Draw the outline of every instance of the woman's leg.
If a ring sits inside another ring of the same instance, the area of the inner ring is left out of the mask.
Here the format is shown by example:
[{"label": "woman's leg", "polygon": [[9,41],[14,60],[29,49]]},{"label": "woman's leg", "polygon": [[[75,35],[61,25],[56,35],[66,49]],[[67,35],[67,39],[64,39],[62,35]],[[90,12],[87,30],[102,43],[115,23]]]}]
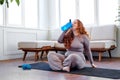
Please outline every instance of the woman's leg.
[{"label": "woman's leg", "polygon": [[76,54],[71,54],[64,60],[63,64],[64,68],[62,69],[67,69],[65,70],[69,72],[70,70],[70,68],[77,67],[79,69],[83,68],[85,65],[85,61],[84,56],[83,56]]},{"label": "woman's leg", "polygon": [[63,70],[69,72],[70,72],[71,64],[73,68],[74,65],[75,66],[76,63],[73,62],[76,58],[74,54],[69,54],[71,55],[67,56],[63,62]]},{"label": "woman's leg", "polygon": [[62,70],[63,66],[62,64],[64,59],[65,59],[64,55],[57,53],[53,52],[49,52],[47,56],[48,60],[48,62],[52,70]]},{"label": "woman's leg", "polygon": [[[77,56],[75,63],[76,61],[77,68],[80,69],[84,68],[85,66],[86,61],[84,55],[78,55],[78,58]],[[81,52],[81,54],[82,54],[82,53]]]}]

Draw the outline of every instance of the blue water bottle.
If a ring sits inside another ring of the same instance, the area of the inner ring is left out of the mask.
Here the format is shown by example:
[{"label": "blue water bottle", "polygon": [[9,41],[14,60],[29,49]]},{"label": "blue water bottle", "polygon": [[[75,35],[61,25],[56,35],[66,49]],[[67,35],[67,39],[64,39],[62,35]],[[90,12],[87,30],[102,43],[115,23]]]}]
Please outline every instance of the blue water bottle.
[{"label": "blue water bottle", "polygon": [[65,31],[71,28],[72,27],[72,23],[70,18],[69,22],[62,26],[61,29],[63,31]]}]

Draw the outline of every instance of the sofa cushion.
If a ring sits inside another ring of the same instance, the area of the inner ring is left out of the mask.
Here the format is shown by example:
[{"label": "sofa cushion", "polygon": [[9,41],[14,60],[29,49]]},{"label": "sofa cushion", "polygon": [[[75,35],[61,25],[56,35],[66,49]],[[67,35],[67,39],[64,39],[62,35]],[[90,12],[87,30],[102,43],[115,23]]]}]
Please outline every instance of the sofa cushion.
[{"label": "sofa cushion", "polygon": [[[103,48],[107,49],[111,47],[113,45],[117,46],[116,45],[116,42],[111,40],[99,40],[97,41],[90,41],[90,48]],[[65,48],[64,44],[63,44],[56,42],[55,45],[55,47],[60,48]]]},{"label": "sofa cushion", "polygon": [[92,26],[91,36],[91,40],[116,40],[116,29],[115,25],[103,25],[105,26],[93,27]]},{"label": "sofa cushion", "polygon": [[91,35],[91,33],[92,27],[85,27],[85,28],[88,33],[90,37]]},{"label": "sofa cushion", "polygon": [[[49,40],[58,40],[59,37],[63,31],[59,28],[60,29],[50,30],[49,33],[50,33],[49,36],[50,34]],[[86,31],[88,32],[89,36],[91,36],[91,33],[92,27],[88,26],[85,26]]]},{"label": "sofa cushion", "polygon": [[49,36],[49,40],[56,40],[56,42],[63,31],[60,29],[56,29],[54,30],[50,30],[49,33],[50,33]]},{"label": "sofa cushion", "polygon": [[47,41],[43,40],[45,41],[41,40],[39,41],[23,41],[18,43],[18,48],[42,48],[44,46],[49,46],[54,47],[54,43],[58,41],[49,41],[45,40]]},{"label": "sofa cushion", "polygon": [[62,43],[60,43],[56,42],[54,46],[54,47],[61,48],[65,48],[64,44]]},{"label": "sofa cushion", "polygon": [[100,40],[96,41],[90,41],[90,48],[103,48],[108,49],[112,46],[115,45],[116,47],[116,42],[112,40]]}]

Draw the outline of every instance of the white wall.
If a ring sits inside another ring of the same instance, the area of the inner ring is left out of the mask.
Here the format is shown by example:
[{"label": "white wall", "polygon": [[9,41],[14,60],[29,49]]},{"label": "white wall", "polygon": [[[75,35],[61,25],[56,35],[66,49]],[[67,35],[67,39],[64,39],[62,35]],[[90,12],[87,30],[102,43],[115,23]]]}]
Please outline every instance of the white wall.
[{"label": "white wall", "polygon": [[3,28],[0,27],[0,56],[3,55]]},{"label": "white wall", "polygon": [[116,49],[112,51],[112,56],[115,57],[120,57],[120,26],[118,26],[117,29],[117,48]]},{"label": "white wall", "polygon": [[49,30],[49,40],[58,40],[59,37],[62,32],[60,28],[57,29]]},{"label": "white wall", "polygon": [[[118,22],[117,25],[117,48],[113,51],[112,52],[112,56],[116,57],[120,57],[120,22]],[[120,0],[118,0],[118,6],[120,6]]]},{"label": "white wall", "polygon": [[9,59],[17,58],[21,58],[23,55],[22,53],[24,52],[20,50],[18,50],[18,42],[23,41],[39,40],[47,40],[48,38],[48,31],[46,30],[37,30],[29,29],[15,28],[1,27],[0,28],[0,60]]}]

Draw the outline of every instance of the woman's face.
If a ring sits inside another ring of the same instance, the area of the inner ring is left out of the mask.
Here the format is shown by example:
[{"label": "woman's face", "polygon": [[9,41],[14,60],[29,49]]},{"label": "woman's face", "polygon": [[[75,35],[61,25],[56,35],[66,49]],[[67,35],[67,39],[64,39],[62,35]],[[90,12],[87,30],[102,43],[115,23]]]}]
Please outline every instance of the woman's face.
[{"label": "woman's face", "polygon": [[73,23],[73,28],[72,26],[73,31],[78,29],[79,28],[78,21],[76,19]]}]

